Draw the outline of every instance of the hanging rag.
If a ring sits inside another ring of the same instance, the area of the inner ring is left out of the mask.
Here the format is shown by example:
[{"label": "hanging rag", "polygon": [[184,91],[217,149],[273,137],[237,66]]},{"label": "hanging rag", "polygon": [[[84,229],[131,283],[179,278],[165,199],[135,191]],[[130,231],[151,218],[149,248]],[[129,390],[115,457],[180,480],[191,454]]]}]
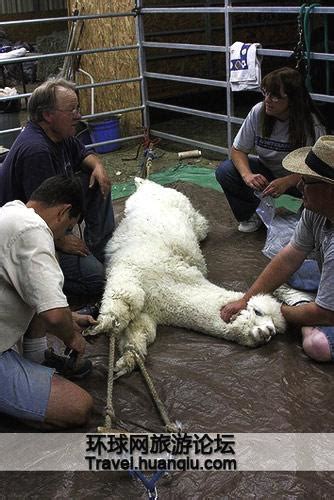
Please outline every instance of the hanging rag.
[{"label": "hanging rag", "polygon": [[252,44],[240,42],[235,42],[230,48],[230,80],[231,90],[233,91],[254,90],[259,88],[261,83],[261,59],[257,54],[257,49],[262,47],[260,43],[252,43]]},{"label": "hanging rag", "polygon": [[21,48],[15,49],[4,53],[0,53],[0,60],[5,60],[9,59],[22,57],[26,55],[28,52],[26,48],[22,47]]}]

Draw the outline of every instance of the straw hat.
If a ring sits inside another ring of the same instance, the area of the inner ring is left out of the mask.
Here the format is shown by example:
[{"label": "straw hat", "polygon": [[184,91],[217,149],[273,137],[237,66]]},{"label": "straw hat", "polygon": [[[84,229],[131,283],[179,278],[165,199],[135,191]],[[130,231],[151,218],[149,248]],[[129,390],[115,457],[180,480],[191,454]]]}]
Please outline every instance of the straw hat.
[{"label": "straw hat", "polygon": [[312,147],[303,147],[295,150],[290,153],[284,158],[282,163],[284,168],[289,171],[302,175],[306,175],[321,179],[325,182],[334,183],[334,135],[327,135],[319,138]]}]

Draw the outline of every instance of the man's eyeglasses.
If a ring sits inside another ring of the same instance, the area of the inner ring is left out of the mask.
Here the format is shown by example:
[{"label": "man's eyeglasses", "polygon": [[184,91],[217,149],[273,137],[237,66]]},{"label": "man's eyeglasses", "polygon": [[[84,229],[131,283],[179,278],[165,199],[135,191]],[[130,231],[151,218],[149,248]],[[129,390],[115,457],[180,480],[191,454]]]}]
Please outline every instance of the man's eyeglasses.
[{"label": "man's eyeglasses", "polygon": [[65,110],[67,109],[54,108],[54,110],[74,115],[80,114],[80,108],[78,105],[77,107],[70,109]]},{"label": "man's eyeglasses", "polygon": [[283,99],[287,98],[288,97],[285,93],[283,96],[276,96],[272,94],[266,90],[265,89],[261,89],[261,92],[264,97],[269,99],[273,102],[278,102]]}]

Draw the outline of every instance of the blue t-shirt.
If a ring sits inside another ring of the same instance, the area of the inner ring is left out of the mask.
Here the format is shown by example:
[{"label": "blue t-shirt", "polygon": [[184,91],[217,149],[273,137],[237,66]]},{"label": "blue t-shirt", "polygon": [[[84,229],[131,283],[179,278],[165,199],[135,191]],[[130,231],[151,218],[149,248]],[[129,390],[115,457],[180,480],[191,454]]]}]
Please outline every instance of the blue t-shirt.
[{"label": "blue t-shirt", "polygon": [[70,176],[74,173],[80,170],[80,166],[85,157],[92,153],[92,150],[86,150],[85,146],[77,139],[74,137],[67,138],[58,143],[53,142],[46,134],[42,128],[36,123],[29,122],[19,135],[10,150],[4,162],[0,168],[0,207],[11,200],[20,200],[25,203],[29,200],[31,193],[46,179],[55,175],[66,175]]},{"label": "blue t-shirt", "polygon": [[313,252],[318,263],[321,274],[320,282],[315,300],[316,304],[328,310],[334,311],[334,293],[332,284],[334,273],[334,224],[323,216],[306,209],[304,209],[301,218],[298,223],[294,233],[290,241],[291,245],[308,255]]}]

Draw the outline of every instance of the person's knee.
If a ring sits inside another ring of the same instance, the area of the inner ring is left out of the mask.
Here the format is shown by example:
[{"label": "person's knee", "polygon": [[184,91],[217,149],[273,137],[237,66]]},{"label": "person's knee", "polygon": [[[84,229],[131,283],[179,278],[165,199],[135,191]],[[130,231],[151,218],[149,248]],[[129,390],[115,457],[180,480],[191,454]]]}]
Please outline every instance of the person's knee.
[{"label": "person's knee", "polygon": [[77,385],[67,380],[57,376],[53,376],[50,395],[45,419],[45,423],[56,427],[65,428],[83,426],[88,422],[93,406],[93,400],[89,393]]},{"label": "person's knee", "polygon": [[302,329],[303,335],[303,348],[305,353],[311,358],[319,362],[326,362],[331,360],[331,351],[328,340],[325,334],[318,329],[314,328],[312,330],[304,328]]},{"label": "person's knee", "polygon": [[66,405],[64,409],[66,413],[65,418],[63,423],[64,427],[80,427],[88,423],[92,411],[93,405],[93,400],[89,393],[80,388],[80,396],[73,394],[73,399],[69,399],[65,404]]},{"label": "person's knee", "polygon": [[84,425],[88,423],[93,406],[93,400],[89,393],[85,391],[78,386],[76,386],[77,388],[67,400],[64,404],[64,419],[60,426],[69,427],[79,427]]},{"label": "person's knee", "polygon": [[233,162],[230,160],[225,160],[218,165],[215,172],[216,178],[220,185],[223,185],[229,178],[231,174],[235,169]]},{"label": "person's knee", "polygon": [[73,280],[65,280],[63,289],[65,296],[98,296],[102,295],[104,290],[106,281],[104,275],[96,275],[98,276],[93,276],[86,280],[75,281]]},{"label": "person's knee", "polygon": [[63,290],[66,295],[88,295],[86,296],[95,295],[100,295],[103,293],[105,285],[105,270],[103,264],[92,255],[87,256],[89,257],[81,258],[78,264],[71,267],[62,265],[62,269],[65,277],[64,286]]},{"label": "person's knee", "polygon": [[104,266],[98,259],[94,258],[94,262],[84,270],[84,285],[86,289],[86,295],[101,295],[104,290],[106,281],[105,270]]},{"label": "person's knee", "polygon": [[76,420],[73,425],[77,426],[81,426],[86,424],[89,420],[93,407],[93,400],[89,393],[83,390],[83,394],[81,394],[80,400],[76,406],[75,419]]},{"label": "person's knee", "polygon": [[104,278],[97,280],[93,283],[90,283],[90,289],[88,295],[99,296],[103,294],[105,287],[106,282]]},{"label": "person's knee", "polygon": [[102,295],[105,287],[106,281],[104,269],[100,270],[102,271],[91,275],[87,275],[84,281],[80,284],[78,284],[81,294],[89,296],[95,296]]}]

